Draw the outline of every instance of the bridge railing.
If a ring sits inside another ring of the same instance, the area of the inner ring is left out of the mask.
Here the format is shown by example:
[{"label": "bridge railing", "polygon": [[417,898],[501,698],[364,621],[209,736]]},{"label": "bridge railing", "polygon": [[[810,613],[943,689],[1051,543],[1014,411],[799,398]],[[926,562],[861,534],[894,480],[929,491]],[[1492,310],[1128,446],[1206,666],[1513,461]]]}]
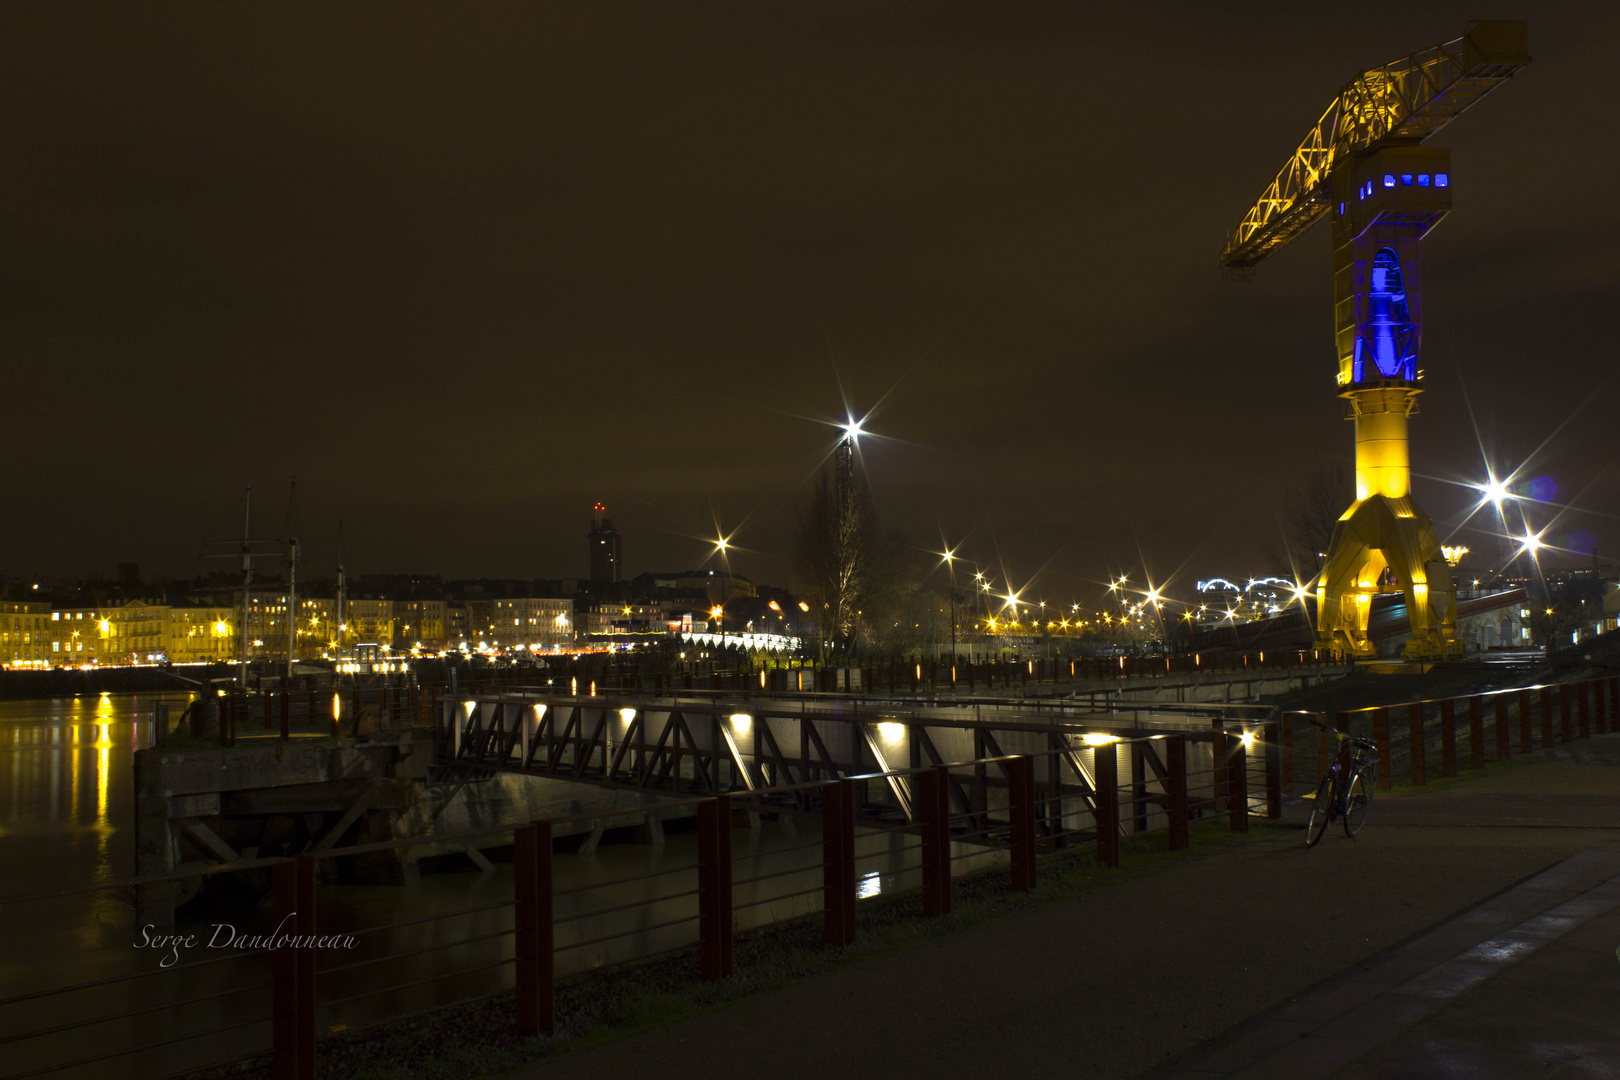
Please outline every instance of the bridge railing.
[{"label": "bridge railing", "polygon": [[1230,676],[1235,680],[1269,677],[1300,671],[1346,668],[1345,659],[1335,652],[1313,650],[1265,650],[1248,653],[1213,652],[1171,656],[1131,656],[1007,659],[992,661],[942,658],[898,660],[866,664],[823,666],[797,661],[722,668],[716,664],[694,663],[686,670],[644,670],[633,661],[559,672],[542,685],[513,682],[497,687],[468,687],[472,696],[493,692],[561,693],[573,696],[647,691],[654,694],[722,692],[795,697],[806,694],[881,694],[886,696],[967,692],[992,696],[998,686],[1006,690],[1080,683],[1122,683],[1135,679],[1165,680],[1177,677]]},{"label": "bridge railing", "polygon": [[1338,751],[1334,731],[1370,739],[1377,747],[1379,786],[1387,790],[1397,781],[1419,786],[1432,779],[1456,776],[1461,768],[1480,769],[1487,763],[1620,729],[1620,676],[1605,676],[1574,681],[1507,688],[1457,696],[1416,700],[1329,713],[1288,710],[1280,713],[1284,782],[1288,795],[1298,787],[1313,790],[1329,770]]},{"label": "bridge railing", "polygon": [[[440,688],[401,683],[368,688],[266,690],[215,692],[214,702],[204,696],[187,706],[170,729],[167,720],[153,729],[156,743],[175,733],[218,739],[220,746],[236,746],[240,740],[253,741],[269,738],[328,737],[359,734],[363,724],[381,728],[429,724],[438,707]],[[159,705],[159,717],[168,717],[167,705]]]},{"label": "bridge railing", "polygon": [[[612,859],[554,856],[555,831],[590,820],[586,815],[437,836],[433,843],[511,849],[511,872],[438,877],[410,911],[393,911],[398,894],[342,884],[365,857],[422,844],[397,840],[155,875],[45,894],[0,898],[0,915],[25,919],[31,904],[106,906],[141,889],[182,889],[230,874],[239,890],[267,884],[270,907],[226,935],[234,946],[200,960],[184,958],[218,930],[137,928],[137,940],[181,936],[108,962],[117,971],[0,999],[0,1080],[42,1076],[162,1076],[269,1061],[279,1075],[315,1077],[321,1055],[355,1033],[427,1012],[512,994],[510,1022],[526,1033],[553,1028],[559,979],[672,953],[691,955],[703,977],[722,978],[733,972],[735,934],[818,915],[827,942],[855,941],[866,905],[920,893],[920,918],[948,912],[958,878],[1005,867],[1012,889],[1033,889],[1050,859],[1092,859],[1116,867],[1126,838],[1163,830],[1171,848],[1187,845],[1189,822],[1215,814],[1242,831],[1254,815],[1278,817],[1281,805],[1279,728],[1273,721],[1217,730],[1095,737],[1082,746],[848,775],[716,795],[676,796],[642,808],[667,820],[695,817],[696,834],[674,833],[663,844],[618,845]],[[734,844],[734,827],[748,830],[750,843]]]}]

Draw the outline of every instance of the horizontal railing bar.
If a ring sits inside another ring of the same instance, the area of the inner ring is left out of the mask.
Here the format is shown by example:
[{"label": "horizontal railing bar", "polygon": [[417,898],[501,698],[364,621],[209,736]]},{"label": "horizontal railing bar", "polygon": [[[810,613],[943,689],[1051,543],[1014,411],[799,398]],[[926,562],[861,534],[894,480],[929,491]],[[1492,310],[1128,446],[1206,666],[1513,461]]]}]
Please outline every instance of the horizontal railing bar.
[{"label": "horizontal railing bar", "polygon": [[181,1035],[158,1041],[77,1060],[43,1067],[27,1072],[8,1075],[0,1080],[25,1080],[29,1078],[144,1051],[156,1049],[197,1038],[267,1022],[273,1018],[267,1014],[232,1024],[211,1027],[207,1030]]},{"label": "horizontal railing bar", "polygon": [[419,980],[376,989],[318,1004],[318,1006],[330,1009],[343,1004],[384,993],[401,990],[475,973],[515,963],[515,956],[505,959]]},{"label": "horizontal railing bar", "polygon": [[607,881],[552,892],[554,897],[576,894],[615,885],[647,880],[667,875],[694,871],[698,868],[696,862],[676,867],[651,872],[647,874],[612,879]]},{"label": "horizontal railing bar", "polygon": [[265,988],[273,985],[269,980],[237,987],[176,1002],[168,1002],[100,1017],[77,1021],[31,1032],[0,1037],[0,1045],[21,1041],[42,1036],[127,1018],[161,1010],[175,1008],[251,990]]},{"label": "horizontal railing bar", "polygon": [[819,848],[824,846],[825,840],[816,840],[808,843],[785,848],[774,848],[766,850],[746,851],[733,857],[733,863],[767,857],[774,857],[811,848]]},{"label": "horizontal railing bar", "polygon": [[148,971],[116,976],[23,994],[0,1000],[0,1008],[12,1004],[68,992],[114,984],[159,974],[170,974],[261,954],[261,950],[246,950],[226,955]]},{"label": "horizontal railing bar", "polygon": [[444,942],[401,953],[392,953],[330,968],[322,968],[318,970],[318,975],[323,977],[372,965],[417,956],[444,949],[463,946],[507,936],[516,933],[515,927],[473,937]]},{"label": "horizontal railing bar", "polygon": [[639,934],[649,933],[656,930],[699,920],[699,915],[694,915],[683,918],[676,919],[646,927],[640,927],[622,932],[584,941],[556,947],[553,953],[559,953]]},{"label": "horizontal railing bar", "polygon": [[563,917],[554,918],[554,924],[558,924],[596,917],[659,903],[698,895],[700,889],[690,889],[682,892],[641,900],[606,908],[593,910]]},{"label": "horizontal railing bar", "polygon": [[818,871],[823,869],[823,864],[818,862],[801,867],[793,868],[733,881],[733,887],[751,884],[779,877]]},{"label": "horizontal railing bar", "polygon": [[740,910],[746,908],[793,899],[803,896],[822,893],[826,890],[824,886],[819,885],[812,888],[733,905],[733,910]]},{"label": "horizontal railing bar", "polygon": [[512,908],[512,903],[508,901],[482,906],[451,911],[374,927],[370,927],[350,932],[348,936],[359,937],[381,931],[401,928],[433,921],[489,911]]}]

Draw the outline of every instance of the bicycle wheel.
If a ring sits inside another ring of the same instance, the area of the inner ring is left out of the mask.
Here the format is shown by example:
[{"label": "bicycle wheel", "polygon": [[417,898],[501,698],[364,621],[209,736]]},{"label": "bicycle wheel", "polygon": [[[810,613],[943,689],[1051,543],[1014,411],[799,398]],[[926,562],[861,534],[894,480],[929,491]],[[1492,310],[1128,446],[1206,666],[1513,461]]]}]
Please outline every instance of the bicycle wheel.
[{"label": "bicycle wheel", "polygon": [[1316,793],[1306,832],[1306,847],[1314,846],[1324,835],[1329,822],[1334,795],[1332,777],[1327,775],[1321,780]]},{"label": "bicycle wheel", "polygon": [[1372,795],[1371,777],[1367,771],[1356,772],[1352,779],[1343,820],[1344,830],[1347,836],[1354,838],[1364,823],[1369,809]]}]

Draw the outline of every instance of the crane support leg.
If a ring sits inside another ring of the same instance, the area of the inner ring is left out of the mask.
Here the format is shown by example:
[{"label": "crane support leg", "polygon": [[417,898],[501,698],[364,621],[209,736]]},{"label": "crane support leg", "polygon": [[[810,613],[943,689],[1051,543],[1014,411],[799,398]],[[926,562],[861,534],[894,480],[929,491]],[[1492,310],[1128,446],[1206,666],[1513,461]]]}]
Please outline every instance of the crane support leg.
[{"label": "crane support leg", "polygon": [[1347,392],[1356,426],[1356,500],[1336,525],[1318,587],[1318,646],[1365,658],[1377,656],[1367,633],[1373,594],[1398,590],[1404,594],[1411,634],[1402,654],[1407,660],[1441,659],[1462,653],[1456,637],[1456,614],[1453,581],[1432,522],[1410,496],[1406,421],[1413,408],[1414,389],[1385,386]]}]

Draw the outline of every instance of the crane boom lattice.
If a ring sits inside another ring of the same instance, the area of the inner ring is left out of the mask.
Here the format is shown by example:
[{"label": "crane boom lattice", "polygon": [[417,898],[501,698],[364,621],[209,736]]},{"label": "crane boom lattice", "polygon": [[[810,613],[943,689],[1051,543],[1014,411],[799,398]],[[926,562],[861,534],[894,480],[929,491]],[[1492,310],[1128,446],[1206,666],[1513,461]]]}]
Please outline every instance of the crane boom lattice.
[{"label": "crane boom lattice", "polygon": [[1358,75],[1337,95],[1227,241],[1220,258],[1223,269],[1250,269],[1298,236],[1328,212],[1332,202],[1330,175],[1336,164],[1398,142],[1422,142],[1528,63],[1523,22],[1489,21],[1469,24],[1463,36]]}]

